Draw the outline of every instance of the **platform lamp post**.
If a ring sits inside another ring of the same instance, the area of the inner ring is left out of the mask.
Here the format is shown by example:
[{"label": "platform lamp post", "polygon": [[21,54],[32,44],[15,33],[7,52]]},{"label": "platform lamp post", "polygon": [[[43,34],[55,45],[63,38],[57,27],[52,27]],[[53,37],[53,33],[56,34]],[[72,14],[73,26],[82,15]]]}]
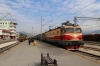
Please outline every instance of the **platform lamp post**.
[{"label": "platform lamp post", "polygon": [[42,19],[42,15],[41,17],[41,41],[42,39],[42,28],[43,24],[42,26],[42,20],[43,20],[45,19]]},{"label": "platform lamp post", "polygon": [[33,26],[32,28],[32,37],[33,35]]}]

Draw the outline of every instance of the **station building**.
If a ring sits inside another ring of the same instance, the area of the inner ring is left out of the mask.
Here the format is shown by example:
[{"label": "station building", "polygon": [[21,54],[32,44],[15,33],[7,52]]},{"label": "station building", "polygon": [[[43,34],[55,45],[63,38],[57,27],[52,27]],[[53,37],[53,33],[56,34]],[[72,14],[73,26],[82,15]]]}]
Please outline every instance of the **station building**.
[{"label": "station building", "polygon": [[16,37],[16,27],[17,23],[13,22],[12,22],[9,20],[0,20],[0,39],[15,39]]}]

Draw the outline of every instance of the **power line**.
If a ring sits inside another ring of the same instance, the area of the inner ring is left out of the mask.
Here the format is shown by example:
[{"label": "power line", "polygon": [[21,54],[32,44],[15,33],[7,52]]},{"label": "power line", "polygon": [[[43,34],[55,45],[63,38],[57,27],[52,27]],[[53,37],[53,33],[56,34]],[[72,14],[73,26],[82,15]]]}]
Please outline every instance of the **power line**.
[{"label": "power line", "polygon": [[52,21],[54,20],[50,20],[50,21],[46,23],[43,25],[41,26],[43,26]]},{"label": "power line", "polygon": [[[1,6],[1,4],[0,7],[2,7],[4,11],[5,10],[5,12],[9,12],[8,11]],[[9,14],[12,18],[12,20],[10,17],[10,21],[12,21],[13,17],[11,16],[13,15]]]},{"label": "power line", "polygon": [[[93,20],[97,19],[96,18],[92,18],[92,21]],[[85,22],[87,21],[85,21],[80,24],[81,25]],[[91,19],[84,19],[87,20],[91,20]]]},{"label": "power line", "polygon": [[[51,22],[52,21],[54,20],[52,18],[51,20],[44,24],[43,26]],[[55,6],[55,8],[57,4],[56,2]]]},{"label": "power line", "polygon": [[0,12],[0,14],[4,15],[3,16],[4,17],[0,18],[0,20],[4,18],[9,15],[11,14],[9,13],[6,14],[8,15],[5,15],[4,14]]},{"label": "power line", "polygon": [[[72,7],[65,12],[67,12],[76,7],[74,6]],[[85,0],[83,0],[78,3],[81,3]],[[64,14],[63,12],[60,16]],[[75,0],[74,4],[76,2]],[[58,17],[57,16],[57,18],[58,18]]]},{"label": "power line", "polygon": [[[72,15],[77,13],[82,10],[91,5],[98,0],[95,0],[95,1],[86,6],[75,12],[68,16],[69,17]],[[65,18],[64,17],[64,19],[65,19]]]},{"label": "power line", "polygon": [[[91,5],[98,0],[95,0],[95,1],[91,3],[88,5],[87,5],[79,10],[75,12],[63,19],[63,20],[71,16],[72,15],[77,13],[82,10]],[[56,22],[54,25],[57,24]]]},{"label": "power line", "polygon": [[[66,11],[67,12],[74,8],[76,6],[74,6],[72,7]],[[43,25],[45,25],[51,22],[52,20],[53,22],[53,19],[48,22]],[[56,17],[56,19],[61,16],[61,15],[65,14],[65,12],[61,14],[60,16]],[[79,3],[83,2],[85,0],[81,0]],[[76,2],[75,0],[74,4]]]},{"label": "power line", "polygon": [[85,21],[80,24],[81,25],[85,22],[87,21]]},{"label": "power line", "polygon": [[[0,12],[3,16],[4,16],[4,14]],[[0,6],[4,9],[1,5]]]},{"label": "power line", "polygon": [[4,16],[1,18],[0,19],[0,20],[4,18],[9,15],[11,14],[9,12],[8,14]]}]

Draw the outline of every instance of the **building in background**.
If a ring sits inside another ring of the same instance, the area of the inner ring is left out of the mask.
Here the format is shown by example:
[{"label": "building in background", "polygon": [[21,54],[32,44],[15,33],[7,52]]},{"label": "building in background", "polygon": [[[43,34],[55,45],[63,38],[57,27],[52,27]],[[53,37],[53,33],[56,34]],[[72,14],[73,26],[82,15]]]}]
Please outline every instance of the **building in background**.
[{"label": "building in background", "polygon": [[0,30],[0,39],[10,39],[10,31],[5,29],[1,29],[3,30]]},{"label": "building in background", "polygon": [[17,23],[13,22],[10,22],[10,28],[9,28],[11,33],[10,37],[11,39],[15,39],[17,34],[16,33],[16,27]]},{"label": "building in background", "polygon": [[0,39],[15,39],[16,37],[16,27],[17,23],[13,22],[12,22],[9,20],[0,20]]}]

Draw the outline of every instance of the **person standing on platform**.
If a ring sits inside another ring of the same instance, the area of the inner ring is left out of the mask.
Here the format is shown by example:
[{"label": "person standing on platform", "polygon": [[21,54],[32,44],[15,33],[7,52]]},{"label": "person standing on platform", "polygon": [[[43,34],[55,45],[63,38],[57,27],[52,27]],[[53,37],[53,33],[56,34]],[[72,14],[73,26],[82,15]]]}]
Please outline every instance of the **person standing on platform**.
[{"label": "person standing on platform", "polygon": [[28,40],[29,46],[31,42],[31,40],[30,36]]},{"label": "person standing on platform", "polygon": [[31,42],[34,42],[34,38],[32,36]]}]

